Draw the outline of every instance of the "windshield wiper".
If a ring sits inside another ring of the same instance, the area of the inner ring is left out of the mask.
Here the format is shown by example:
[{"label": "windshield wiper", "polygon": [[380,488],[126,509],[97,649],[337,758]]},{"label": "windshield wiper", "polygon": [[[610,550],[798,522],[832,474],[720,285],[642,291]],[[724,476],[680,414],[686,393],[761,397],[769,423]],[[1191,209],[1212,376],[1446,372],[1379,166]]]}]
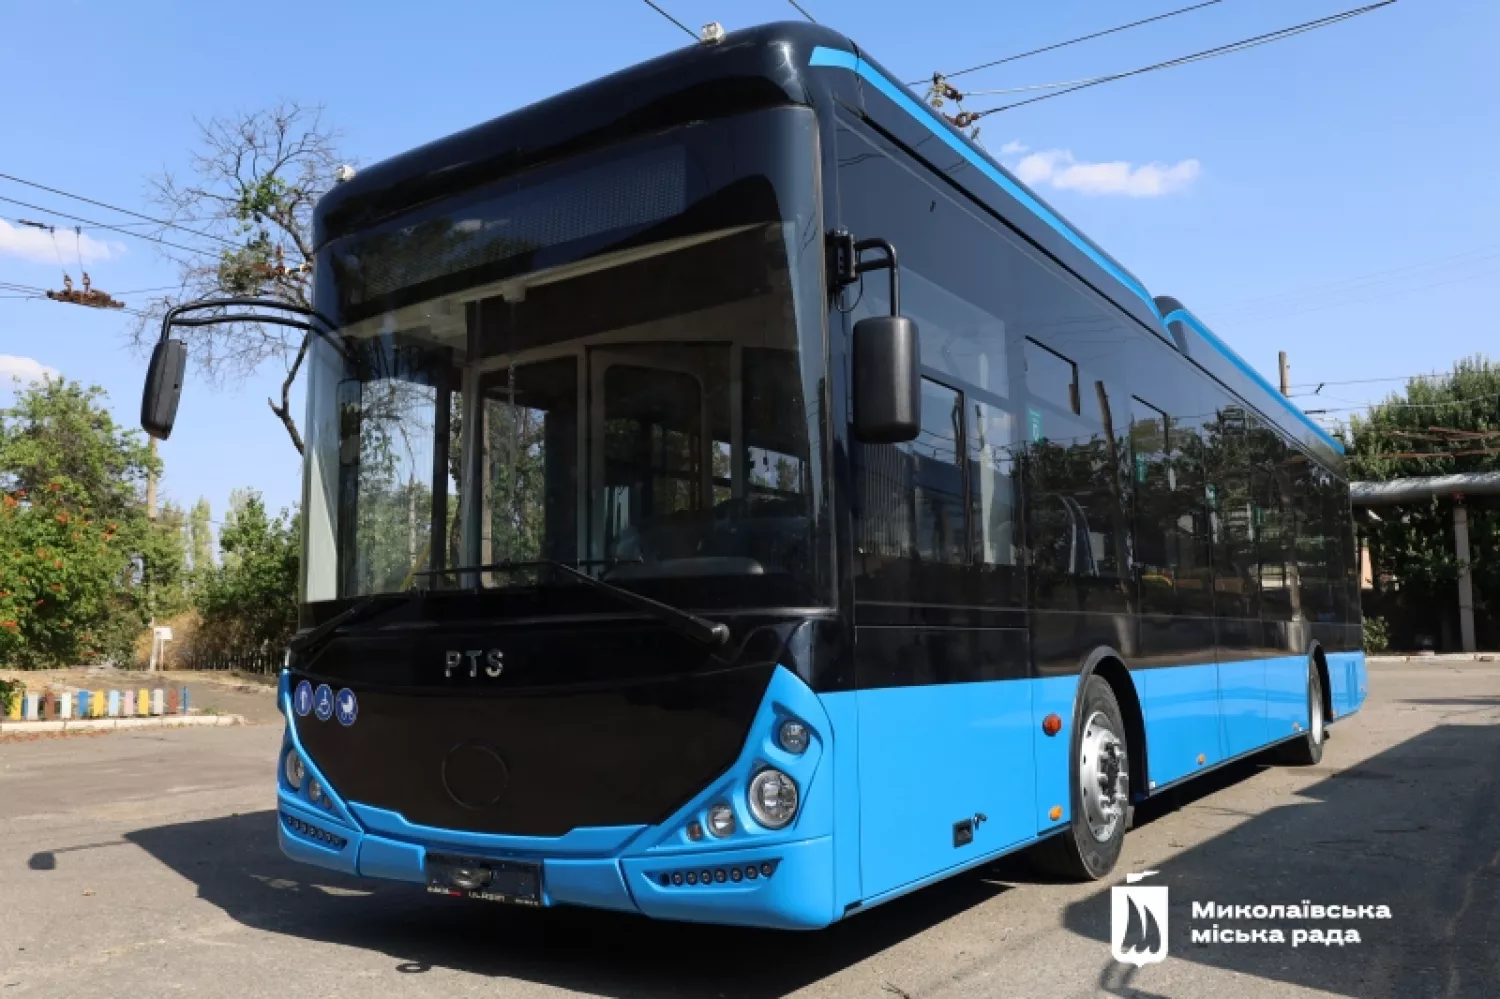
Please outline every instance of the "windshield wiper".
[{"label": "windshield wiper", "polygon": [[[705,618],[592,576],[557,560],[539,559],[464,566],[426,571],[417,575],[424,576],[466,573],[512,571],[530,568],[549,568],[557,571],[599,591],[651,614],[681,634],[712,648],[725,644],[730,636],[728,625]],[[617,564],[620,560],[583,560],[578,564]]]},{"label": "windshield wiper", "polygon": [[369,617],[381,610],[410,599],[413,595],[412,590],[396,593],[375,593],[364,596],[342,611],[305,634],[294,638],[288,645],[289,651],[300,658],[309,657],[329,639],[335,631],[344,626]]}]

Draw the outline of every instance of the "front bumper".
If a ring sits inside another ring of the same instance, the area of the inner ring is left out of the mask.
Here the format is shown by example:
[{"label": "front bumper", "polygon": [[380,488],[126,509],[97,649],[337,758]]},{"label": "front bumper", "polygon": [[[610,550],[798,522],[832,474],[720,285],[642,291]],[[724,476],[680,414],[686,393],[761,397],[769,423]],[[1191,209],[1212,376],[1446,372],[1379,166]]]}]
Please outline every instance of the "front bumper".
[{"label": "front bumper", "polygon": [[[769,848],[655,854],[633,857],[542,857],[511,852],[494,858],[539,862],[542,867],[542,902],[544,906],[573,905],[640,913],[654,918],[788,929],[817,929],[834,921],[832,837],[825,836],[807,840],[784,842]],[[425,884],[427,852],[481,854],[469,847],[411,842],[347,827],[283,797],[278,832],[281,849],[290,859],[356,876]],[[771,875],[736,881],[711,879],[719,871],[753,868],[770,867]],[[673,883],[673,875],[691,871],[700,876],[698,884]]]},{"label": "front bumper", "polygon": [[[291,859],[350,875],[426,885],[427,852],[541,864],[543,906],[573,905],[640,913],[654,918],[786,929],[814,929],[826,926],[840,916],[835,900],[830,724],[816,696],[790,672],[779,668],[773,675],[743,754],[732,768],[671,817],[656,826],[583,827],[558,837],[499,836],[410,824],[398,813],[342,800],[304,752],[311,778],[319,780],[327,796],[320,807],[280,780],[278,834],[281,850]],[[742,789],[750,774],[768,764],[790,772],[803,788],[803,804],[793,825],[778,833],[755,828],[744,808]],[[738,815],[737,833],[724,840],[689,840],[684,831],[711,803],[733,801]],[[769,739],[779,717],[788,712],[807,720],[820,735],[810,750],[790,758]],[[289,724],[287,750],[302,751]]]}]

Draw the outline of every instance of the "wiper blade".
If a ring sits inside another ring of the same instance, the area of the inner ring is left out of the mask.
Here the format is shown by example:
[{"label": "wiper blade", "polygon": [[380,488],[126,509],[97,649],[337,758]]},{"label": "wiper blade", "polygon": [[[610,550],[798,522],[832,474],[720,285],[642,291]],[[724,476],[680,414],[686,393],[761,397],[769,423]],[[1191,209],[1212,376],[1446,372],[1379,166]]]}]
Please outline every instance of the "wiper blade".
[{"label": "wiper blade", "polygon": [[[509,571],[531,568],[550,568],[632,606],[648,612],[684,636],[712,648],[726,643],[730,636],[728,625],[705,618],[592,576],[557,560],[538,559],[453,567],[425,572],[418,575],[443,575],[451,573]],[[603,560],[582,560],[577,564],[617,564],[625,560],[607,559]]]},{"label": "wiper blade", "polygon": [[308,657],[324,644],[340,628],[371,616],[381,610],[410,599],[413,594],[409,591],[396,593],[377,593],[364,596],[341,612],[304,634],[293,639],[288,646],[290,652],[300,657]]}]

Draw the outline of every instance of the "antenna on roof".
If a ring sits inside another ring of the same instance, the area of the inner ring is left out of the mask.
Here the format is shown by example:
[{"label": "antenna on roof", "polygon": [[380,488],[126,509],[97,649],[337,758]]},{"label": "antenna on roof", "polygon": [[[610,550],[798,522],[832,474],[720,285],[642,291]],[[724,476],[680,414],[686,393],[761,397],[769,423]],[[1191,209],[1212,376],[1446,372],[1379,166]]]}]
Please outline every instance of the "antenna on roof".
[{"label": "antenna on roof", "polygon": [[705,24],[702,28],[700,34],[700,43],[707,45],[713,45],[722,41],[725,36],[725,30],[719,22],[715,21]]}]

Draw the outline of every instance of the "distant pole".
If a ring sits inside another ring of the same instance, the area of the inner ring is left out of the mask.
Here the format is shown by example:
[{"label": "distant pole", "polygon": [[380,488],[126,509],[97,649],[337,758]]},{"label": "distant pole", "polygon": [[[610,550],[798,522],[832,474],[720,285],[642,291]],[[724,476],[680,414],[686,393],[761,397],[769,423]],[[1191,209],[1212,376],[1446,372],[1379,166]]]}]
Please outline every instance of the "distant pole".
[{"label": "distant pole", "polygon": [[154,436],[149,441],[149,448],[152,461],[148,469],[146,506],[149,520],[154,522],[157,518],[156,458],[157,454],[157,440]]},{"label": "distant pole", "polygon": [[1462,494],[1453,494],[1453,510],[1455,553],[1458,564],[1458,590],[1462,652],[1473,653],[1476,647],[1469,537],[1467,511]]},{"label": "distant pole", "polygon": [[1289,369],[1287,354],[1284,350],[1278,353],[1279,363],[1280,391],[1285,396],[1290,396]]}]

